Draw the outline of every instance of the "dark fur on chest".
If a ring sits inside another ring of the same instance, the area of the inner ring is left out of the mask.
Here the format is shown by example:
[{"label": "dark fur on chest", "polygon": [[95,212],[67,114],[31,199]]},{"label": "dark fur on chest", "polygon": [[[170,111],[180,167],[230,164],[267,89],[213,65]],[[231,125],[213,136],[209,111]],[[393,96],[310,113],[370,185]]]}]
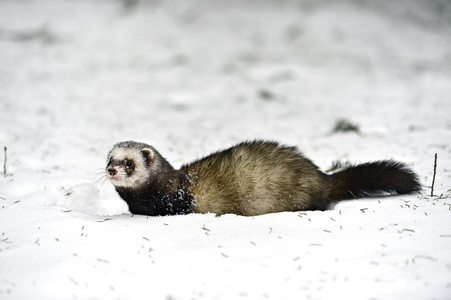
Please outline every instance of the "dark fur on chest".
[{"label": "dark fur on chest", "polygon": [[140,189],[133,189],[122,187],[116,187],[116,190],[122,199],[128,204],[129,210],[132,214],[136,214],[154,216],[174,215],[181,214],[187,214],[192,212],[192,208],[188,196],[183,189],[182,184],[174,191],[165,190],[157,185],[149,185]]}]

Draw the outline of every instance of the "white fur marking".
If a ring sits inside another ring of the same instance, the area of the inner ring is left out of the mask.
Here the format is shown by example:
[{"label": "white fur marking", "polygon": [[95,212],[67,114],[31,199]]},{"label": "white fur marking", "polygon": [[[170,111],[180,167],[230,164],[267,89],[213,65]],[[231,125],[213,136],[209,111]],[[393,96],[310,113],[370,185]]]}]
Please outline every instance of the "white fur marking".
[{"label": "white fur marking", "polygon": [[145,148],[141,150],[144,152],[145,152],[150,159],[151,160],[153,160],[155,156],[155,154],[153,150],[149,148]]},{"label": "white fur marking", "polygon": [[[113,185],[121,187],[126,187],[135,188],[140,186],[148,180],[149,176],[147,168],[145,164],[145,160],[140,152],[135,148],[116,147],[111,151],[110,156],[113,160],[117,160],[121,161],[128,160],[132,160],[135,165],[135,169],[134,173],[130,176],[127,175],[123,167],[124,166],[114,167],[118,173],[113,176],[109,175],[107,170],[107,176]],[[151,150],[152,156],[155,153]]]}]

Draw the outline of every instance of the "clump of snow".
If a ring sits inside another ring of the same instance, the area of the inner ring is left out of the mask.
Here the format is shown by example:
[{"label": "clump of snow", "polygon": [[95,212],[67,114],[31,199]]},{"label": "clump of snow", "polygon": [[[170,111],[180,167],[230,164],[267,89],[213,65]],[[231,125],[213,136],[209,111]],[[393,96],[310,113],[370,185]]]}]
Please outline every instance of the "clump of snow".
[{"label": "clump of snow", "polygon": [[57,205],[67,208],[67,209],[85,213],[88,214],[96,214],[96,206],[99,196],[99,192],[97,188],[94,184],[90,183],[83,183],[70,188],[67,190],[62,189],[62,196],[58,197]]},{"label": "clump of snow", "polygon": [[[181,1],[94,1],[47,0],[43,1],[0,1],[0,148],[8,147],[8,174],[0,176],[0,299],[449,299],[451,292],[451,41],[451,6],[449,1],[341,1],[330,3],[314,1]],[[324,171],[335,161],[363,162],[390,158],[405,162],[419,174],[425,189],[418,194],[338,202],[329,211],[288,212],[255,217],[200,215],[157,217],[130,215],[125,204],[104,177],[106,155],[116,141],[135,140],[154,145],[175,167],[235,143],[254,138],[274,139],[298,147]],[[341,118],[359,127],[358,132],[333,132],[333,127]],[[433,197],[430,193],[435,152],[439,155]]]}]

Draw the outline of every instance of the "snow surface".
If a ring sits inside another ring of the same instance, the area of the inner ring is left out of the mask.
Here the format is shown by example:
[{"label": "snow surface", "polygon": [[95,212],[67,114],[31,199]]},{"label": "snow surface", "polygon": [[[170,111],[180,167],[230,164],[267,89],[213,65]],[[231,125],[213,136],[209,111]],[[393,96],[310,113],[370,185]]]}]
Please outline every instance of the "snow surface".
[{"label": "snow surface", "polygon": [[[0,299],[451,299],[451,5],[448,0],[362,1],[345,0],[328,2],[304,0],[199,1],[125,0],[120,1],[26,0],[4,0],[0,4],[0,146],[7,146],[7,176],[0,176]],[[298,147],[324,171],[337,159],[359,162],[393,158],[408,163],[420,176],[425,188],[420,194],[342,201],[328,211],[288,212],[255,217],[200,215],[158,217],[132,216],[102,175],[106,154],[115,142],[132,139],[154,145],[175,167],[232,144],[254,138],[274,139]],[[342,117],[360,126],[360,133],[332,133],[333,125]],[[434,195],[430,196],[435,152],[438,156]]]}]

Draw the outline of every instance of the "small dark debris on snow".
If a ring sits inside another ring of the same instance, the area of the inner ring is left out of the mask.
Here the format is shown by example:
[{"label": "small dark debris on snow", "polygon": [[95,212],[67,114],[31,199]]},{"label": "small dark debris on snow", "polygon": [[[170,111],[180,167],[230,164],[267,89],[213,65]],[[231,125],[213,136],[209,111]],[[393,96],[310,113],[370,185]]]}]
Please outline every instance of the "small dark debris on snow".
[{"label": "small dark debris on snow", "polygon": [[78,282],[71,277],[68,277],[71,282],[78,286],[80,284]]},{"label": "small dark debris on snow", "polygon": [[273,93],[268,90],[264,89],[260,89],[258,93],[259,97],[263,100],[265,101],[269,101],[274,100],[275,97]]},{"label": "small dark debris on snow", "polygon": [[103,222],[113,220],[112,218],[107,218],[107,219],[96,221],[94,222]]},{"label": "small dark debris on snow", "polygon": [[335,124],[333,131],[334,133],[343,132],[354,132],[359,133],[360,131],[359,126],[356,124],[352,123],[349,121],[345,119],[339,119]]}]

